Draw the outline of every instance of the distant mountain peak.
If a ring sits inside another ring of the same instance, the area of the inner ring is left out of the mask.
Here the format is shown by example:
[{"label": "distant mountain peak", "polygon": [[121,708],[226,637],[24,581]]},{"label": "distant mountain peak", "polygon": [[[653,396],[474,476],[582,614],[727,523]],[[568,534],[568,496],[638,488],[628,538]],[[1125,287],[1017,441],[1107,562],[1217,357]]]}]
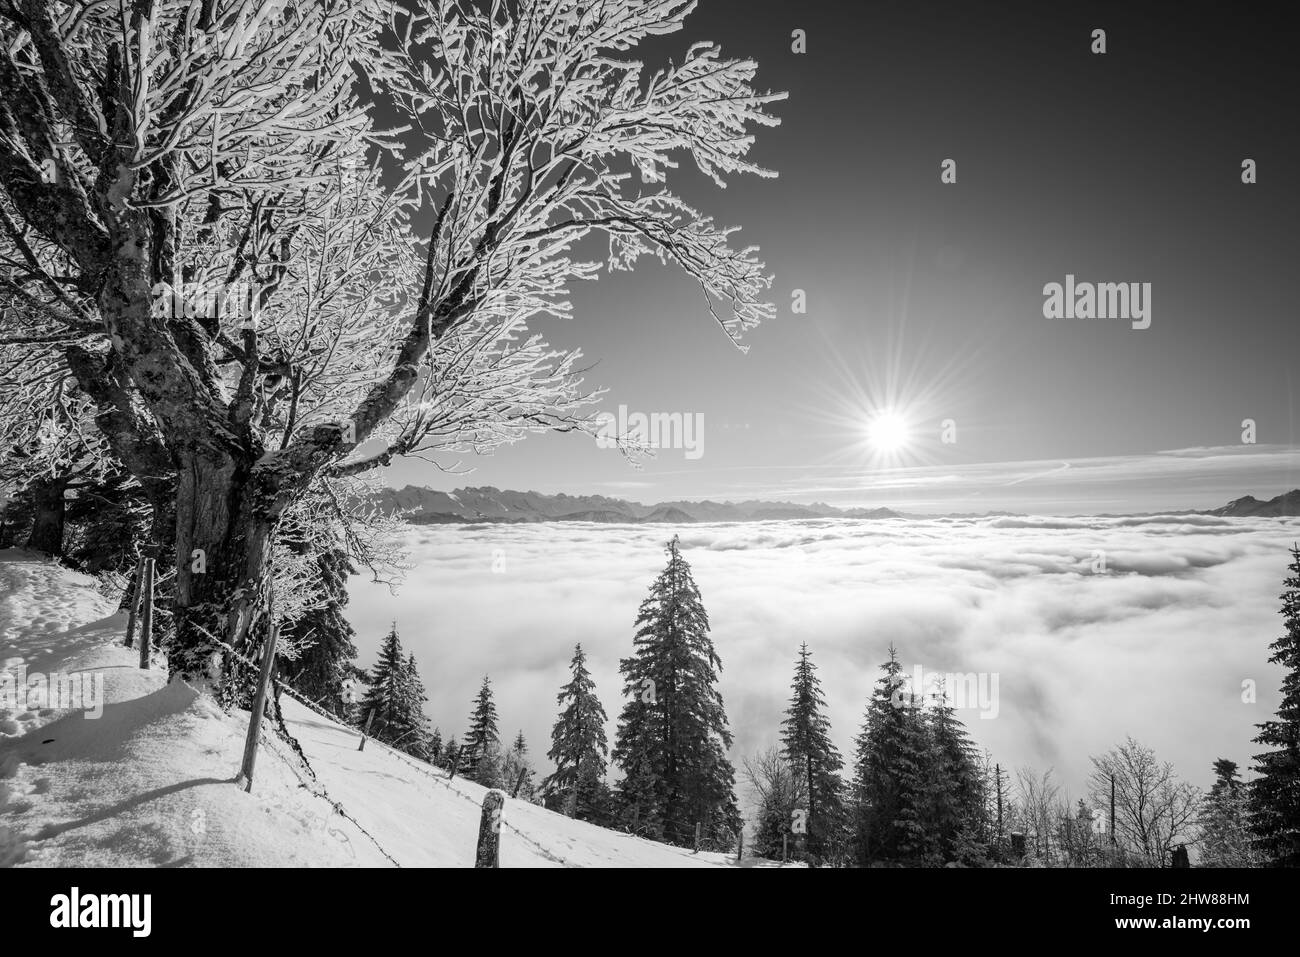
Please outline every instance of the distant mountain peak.
[{"label": "distant mountain peak", "polygon": [[506,523],[519,522],[577,521],[636,524],[647,523],[684,524],[699,522],[742,522],[789,519],[841,518],[881,519],[903,517],[886,507],[841,509],[820,502],[809,505],[787,502],[747,501],[738,503],[710,501],[671,501],[650,505],[598,495],[545,494],[534,491],[501,490],[491,486],[461,488],[447,492],[409,484],[399,489],[384,488],[374,493],[373,500],[387,513],[406,513],[407,520],[415,524],[440,524],[482,522]]},{"label": "distant mountain peak", "polygon": [[1279,517],[1300,515],[1300,488],[1281,494],[1267,501],[1262,501],[1249,494],[1233,500],[1226,505],[1208,511],[1207,514],[1225,517]]}]

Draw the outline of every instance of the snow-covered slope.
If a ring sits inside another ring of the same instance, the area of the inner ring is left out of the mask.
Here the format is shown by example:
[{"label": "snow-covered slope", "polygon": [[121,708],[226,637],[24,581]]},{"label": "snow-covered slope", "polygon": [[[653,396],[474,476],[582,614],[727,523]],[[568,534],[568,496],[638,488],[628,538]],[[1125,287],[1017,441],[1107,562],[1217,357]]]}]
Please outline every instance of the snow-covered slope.
[{"label": "snow-covered slope", "polygon": [[[247,712],[226,713],[182,683],[165,684],[165,668],[140,671],[136,653],[119,645],[126,619],[95,591],[91,579],[17,551],[0,551],[0,662],[12,671],[102,674],[105,702],[101,718],[47,709],[9,713],[0,701],[0,865],[52,866],[471,866],[484,789],[371,743],[358,752],[358,734],[284,698],[286,718],[318,777],[313,781],[282,740],[267,734],[260,752],[252,794],[234,785],[247,725]],[[736,866],[729,856],[691,852],[575,821],[525,802],[508,800],[503,817],[500,864],[504,867],[591,866],[673,867]]]}]

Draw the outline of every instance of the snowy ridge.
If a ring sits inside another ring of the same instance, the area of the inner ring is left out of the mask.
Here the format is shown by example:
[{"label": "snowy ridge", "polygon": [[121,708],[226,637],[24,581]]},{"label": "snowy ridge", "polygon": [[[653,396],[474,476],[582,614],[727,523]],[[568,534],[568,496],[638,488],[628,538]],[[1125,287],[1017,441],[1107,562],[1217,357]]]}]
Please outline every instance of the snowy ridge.
[{"label": "snowy ridge", "polygon": [[[371,741],[358,752],[359,734],[284,696],[284,716],[317,774],[314,783],[285,743],[272,735],[264,736],[251,795],[234,786],[247,724],[247,712],[223,713],[213,702],[182,683],[166,684],[165,669],[139,670],[135,652],[119,645],[126,619],[95,591],[93,580],[19,551],[0,552],[0,634],[10,666],[104,674],[103,716],[47,709],[0,717],[0,866],[472,866],[484,789]],[[576,821],[523,801],[507,800],[501,840],[502,867],[736,867],[731,855],[692,852]]]}]

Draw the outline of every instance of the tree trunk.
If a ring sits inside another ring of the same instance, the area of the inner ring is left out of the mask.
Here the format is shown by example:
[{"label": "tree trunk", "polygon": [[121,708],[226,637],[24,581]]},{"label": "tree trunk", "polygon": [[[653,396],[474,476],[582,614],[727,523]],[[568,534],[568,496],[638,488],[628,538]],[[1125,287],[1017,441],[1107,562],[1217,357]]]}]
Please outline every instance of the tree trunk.
[{"label": "tree trunk", "polygon": [[65,517],[65,492],[68,482],[68,478],[42,479],[32,487],[34,510],[34,519],[27,543],[27,547],[47,554],[56,558],[62,558]]},{"label": "tree trunk", "polygon": [[813,764],[810,749],[806,756],[806,769],[808,796],[808,809],[806,846],[807,856],[814,859],[820,852],[819,842],[814,832],[815,812],[815,802]]},{"label": "tree trunk", "polygon": [[233,458],[208,453],[183,457],[176,487],[175,586],[174,618],[176,630],[170,650],[172,674],[211,688],[220,682],[222,650],[213,644],[204,631],[247,653],[254,645],[249,633],[260,631],[269,576],[269,556],[278,514],[268,503],[250,481],[250,465]]}]

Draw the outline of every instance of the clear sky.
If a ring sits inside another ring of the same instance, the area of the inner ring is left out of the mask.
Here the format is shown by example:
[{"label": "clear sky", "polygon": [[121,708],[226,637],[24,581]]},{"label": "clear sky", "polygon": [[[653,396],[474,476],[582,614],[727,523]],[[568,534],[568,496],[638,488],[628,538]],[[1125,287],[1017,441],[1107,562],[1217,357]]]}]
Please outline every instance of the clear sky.
[{"label": "clear sky", "polygon": [[[748,335],[749,354],[734,349],[708,317],[698,287],[672,269],[654,264],[577,289],[574,318],[545,328],[554,345],[580,346],[595,366],[587,381],[610,388],[603,409],[702,415],[702,455],[668,448],[636,472],[620,456],[575,435],[540,435],[472,462],[473,475],[447,475],[422,462],[398,463],[384,477],[390,484],[469,485],[615,495],[649,502],[683,498],[768,498],[945,510],[1124,511],[1212,506],[1247,492],[1265,498],[1299,485],[1294,364],[1300,343],[1296,311],[1300,64],[1280,23],[1220,5],[1106,5],[744,2],[704,0],[685,30],[642,52],[650,67],[704,38],[759,61],[759,86],[791,93],[776,109],[784,123],[760,132],[755,158],[780,172],[778,180],[741,179],[720,192],[685,163],[669,184],[720,221],[743,225],[742,242],[758,244],[773,275],[778,318]],[[1150,328],[1135,329],[1124,319],[1045,319],[1043,288],[1069,274],[1081,282],[1150,283]],[[872,416],[893,410],[906,433],[889,455],[866,440]],[[1094,27],[1106,29],[1106,54],[1090,52]],[[943,160],[956,160],[956,183],[941,183]],[[1257,163],[1257,183],[1241,183],[1241,163]],[[807,293],[806,314],[791,311],[794,289]],[[1254,420],[1256,445],[1242,445],[1244,419]],[[791,51],[795,29],[806,31],[807,53]],[[955,442],[940,441],[945,418],[955,426]]]}]

